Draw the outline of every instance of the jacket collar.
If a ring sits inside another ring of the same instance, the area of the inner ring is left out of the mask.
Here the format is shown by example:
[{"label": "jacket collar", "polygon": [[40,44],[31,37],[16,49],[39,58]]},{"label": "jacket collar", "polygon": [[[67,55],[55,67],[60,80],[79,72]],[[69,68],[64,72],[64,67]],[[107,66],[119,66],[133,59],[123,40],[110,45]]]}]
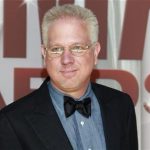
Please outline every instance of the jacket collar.
[{"label": "jacket collar", "polygon": [[[72,150],[72,147],[70,142],[59,119],[59,118],[54,108],[51,100],[50,99],[49,93],[48,90],[47,83],[49,79],[47,78],[41,86],[37,91],[36,100],[36,107],[35,105],[34,113],[31,114],[26,116],[27,119],[30,124],[39,138],[48,150],[50,149],[54,149],[58,150],[62,149],[63,150]],[[44,131],[43,129],[44,127]]]},{"label": "jacket collar", "polygon": [[[34,113],[27,117],[27,118],[37,134],[47,149],[51,149],[52,147],[51,148],[52,145],[57,148],[54,149],[58,150],[56,149],[72,150],[72,147],[70,142],[66,134],[57,114],[50,99],[47,83],[50,79],[48,77],[37,91],[36,100],[36,106],[34,110]],[[110,107],[109,103],[113,97],[113,92],[111,93],[112,90],[109,90],[110,93],[108,95],[108,90],[109,89],[104,86],[93,83],[92,84],[92,88],[98,100],[99,104],[101,108],[101,112],[105,137],[107,150],[109,150],[110,145],[109,145],[111,142],[110,133],[112,129],[111,128],[111,121],[112,119],[110,113],[108,113],[110,109],[108,108]],[[45,127],[43,131],[43,128],[40,127]],[[38,121],[41,120],[41,122]]]}]

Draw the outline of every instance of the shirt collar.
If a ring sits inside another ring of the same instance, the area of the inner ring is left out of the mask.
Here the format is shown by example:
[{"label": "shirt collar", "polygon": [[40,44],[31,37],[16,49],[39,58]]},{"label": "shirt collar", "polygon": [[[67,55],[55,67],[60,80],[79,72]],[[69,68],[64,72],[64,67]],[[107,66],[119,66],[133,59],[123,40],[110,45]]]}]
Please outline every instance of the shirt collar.
[{"label": "shirt collar", "polygon": [[[54,103],[55,100],[56,105],[60,107],[63,107],[63,99],[64,95],[67,95],[65,94],[59,90],[55,88],[51,82],[49,82],[47,83],[50,95]],[[79,101],[85,98],[90,97],[91,97],[92,94],[91,83],[89,83],[86,91],[83,96],[80,97]],[[68,94],[67,96],[69,96]]]}]

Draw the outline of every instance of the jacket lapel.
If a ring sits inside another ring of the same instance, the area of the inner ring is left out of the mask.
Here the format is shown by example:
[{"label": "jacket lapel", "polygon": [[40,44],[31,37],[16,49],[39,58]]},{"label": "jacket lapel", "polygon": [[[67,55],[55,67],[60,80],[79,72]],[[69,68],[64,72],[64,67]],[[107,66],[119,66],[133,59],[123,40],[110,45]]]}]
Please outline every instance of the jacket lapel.
[{"label": "jacket lapel", "polygon": [[[35,109],[34,109],[32,114],[30,114],[26,115],[26,118],[39,138],[40,139],[47,149],[64,150],[73,150],[73,149],[69,140],[62,125],[56,112],[53,106],[52,102],[50,98],[49,93],[47,86],[47,81],[50,79],[47,79],[37,91]],[[117,127],[117,121],[114,116],[115,116],[115,112],[113,112],[114,108],[112,108],[112,102],[111,104],[112,99],[114,99],[113,93],[111,91],[113,90],[108,90],[108,88],[96,84],[92,84],[92,88],[98,100],[101,110],[104,132],[106,144],[106,149],[109,150],[118,150],[115,145],[117,143],[118,139],[118,134],[120,133],[116,133],[117,129],[114,130],[114,127]]]},{"label": "jacket lapel", "polygon": [[116,103],[114,103],[115,97],[116,97],[114,93],[116,93],[117,92],[112,92],[112,89],[101,85],[95,84],[93,82],[92,87],[92,88],[98,100],[100,106],[102,119],[103,123],[104,135],[105,136],[106,148],[108,150],[120,150],[119,145],[119,141],[120,141],[119,137],[120,131],[120,126],[119,128],[120,123],[117,123],[121,121],[117,119],[119,118],[116,118],[118,111],[114,112]]},{"label": "jacket lapel", "polygon": [[72,150],[72,147],[68,138],[62,125],[56,112],[50,99],[50,98],[47,86],[47,82],[45,81],[38,91],[35,108],[32,114],[26,115],[26,118],[39,138],[45,146],[47,149],[51,149],[60,150],[60,149],[65,150]]}]

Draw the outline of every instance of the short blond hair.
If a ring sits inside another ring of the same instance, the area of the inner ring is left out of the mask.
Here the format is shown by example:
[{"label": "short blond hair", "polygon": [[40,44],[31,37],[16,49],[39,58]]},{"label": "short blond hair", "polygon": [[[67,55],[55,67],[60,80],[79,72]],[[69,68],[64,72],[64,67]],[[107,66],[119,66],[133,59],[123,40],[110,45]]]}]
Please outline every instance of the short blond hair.
[{"label": "short blond hair", "polygon": [[48,10],[45,14],[43,18],[42,25],[42,34],[43,44],[46,46],[48,43],[48,31],[50,26],[54,21],[63,17],[67,17],[78,18],[86,23],[89,33],[91,42],[93,43],[98,41],[99,28],[98,21],[94,13],[90,10],[86,8],[78,6],[79,5],[68,4],[64,4],[66,5],[56,6],[55,6]]}]

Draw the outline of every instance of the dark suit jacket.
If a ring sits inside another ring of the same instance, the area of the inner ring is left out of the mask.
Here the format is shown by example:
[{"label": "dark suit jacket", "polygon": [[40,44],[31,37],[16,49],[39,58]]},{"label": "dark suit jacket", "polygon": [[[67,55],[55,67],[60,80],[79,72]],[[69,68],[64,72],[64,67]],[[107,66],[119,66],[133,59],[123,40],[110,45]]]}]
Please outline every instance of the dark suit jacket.
[{"label": "dark suit jacket", "polygon": [[[73,149],[69,140],[63,128],[55,110],[51,101],[50,98],[47,86],[47,79],[41,86],[41,87],[30,94],[11,104],[6,107],[0,111],[0,150],[71,150]],[[126,94],[110,88],[100,85],[92,83],[92,88],[99,102],[101,109],[105,137],[107,150],[138,150],[136,121],[134,107],[130,97]]]}]

